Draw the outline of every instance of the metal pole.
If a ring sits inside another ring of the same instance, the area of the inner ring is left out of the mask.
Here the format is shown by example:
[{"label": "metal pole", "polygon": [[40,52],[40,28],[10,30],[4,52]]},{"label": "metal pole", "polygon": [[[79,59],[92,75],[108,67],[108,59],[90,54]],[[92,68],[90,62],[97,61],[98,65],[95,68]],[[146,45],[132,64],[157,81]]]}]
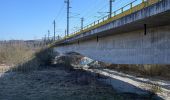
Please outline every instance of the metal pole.
[{"label": "metal pole", "polygon": [[110,6],[109,11],[109,18],[113,17],[112,16],[112,3],[116,1],[114,0],[110,0],[109,3]]},{"label": "metal pole", "polygon": [[55,19],[53,23],[54,25],[54,42],[55,40],[56,34],[56,30],[55,27],[56,29],[56,24]]},{"label": "metal pole", "polygon": [[110,0],[110,5],[109,14],[110,14],[109,16],[111,19],[112,15],[112,0]]},{"label": "metal pole", "polygon": [[65,30],[65,40],[67,37],[67,30]]},{"label": "metal pole", "polygon": [[68,0],[66,1],[67,5],[67,36],[69,36],[69,22],[70,14],[69,16],[70,12],[70,0]]},{"label": "metal pole", "polygon": [[50,31],[48,29],[48,41],[50,41]]},{"label": "metal pole", "polygon": [[46,34],[45,37],[45,43],[44,43],[46,46]]},{"label": "metal pole", "polygon": [[82,16],[81,21],[81,30],[83,30],[84,24],[84,18]]}]

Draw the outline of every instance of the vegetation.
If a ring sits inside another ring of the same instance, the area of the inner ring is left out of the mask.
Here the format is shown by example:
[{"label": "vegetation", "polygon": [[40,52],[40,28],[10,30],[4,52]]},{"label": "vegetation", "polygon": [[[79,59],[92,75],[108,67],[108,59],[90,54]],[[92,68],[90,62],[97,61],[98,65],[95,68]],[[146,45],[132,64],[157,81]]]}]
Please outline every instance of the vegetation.
[{"label": "vegetation", "polygon": [[22,44],[18,44],[12,45],[6,44],[8,45],[4,45],[0,47],[0,64],[11,65],[15,65],[20,63],[26,60],[30,59],[35,51],[34,49],[33,51],[33,49],[26,46]]},{"label": "vegetation", "polygon": [[48,48],[42,48],[42,49],[37,51],[33,53],[31,58],[28,60],[21,63],[17,65],[10,70],[14,71],[17,71],[26,72],[39,69],[46,67],[50,65],[53,57],[53,54],[52,49]]},{"label": "vegetation", "polygon": [[170,68],[169,68],[170,66],[168,65],[111,65],[107,66],[108,68],[124,72],[129,74],[133,74],[141,76],[145,76],[158,77],[165,79],[165,78],[168,79],[169,79],[170,75]]},{"label": "vegetation", "polygon": [[[41,64],[42,66],[49,63],[52,55],[52,50],[50,48],[46,48],[38,47],[27,45],[23,43],[17,43],[15,44],[10,44],[0,45],[0,65],[5,65],[4,67],[0,67],[1,72],[2,71],[6,70],[19,71],[29,71],[31,70],[38,69]],[[8,67],[5,66],[10,66],[10,68]],[[5,67],[7,68],[4,68]]]}]

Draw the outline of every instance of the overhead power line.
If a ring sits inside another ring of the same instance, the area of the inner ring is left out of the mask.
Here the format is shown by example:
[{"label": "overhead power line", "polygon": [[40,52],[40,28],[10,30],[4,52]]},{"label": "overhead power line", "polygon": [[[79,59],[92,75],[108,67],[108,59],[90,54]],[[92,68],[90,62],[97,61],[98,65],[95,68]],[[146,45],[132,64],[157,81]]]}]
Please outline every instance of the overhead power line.
[{"label": "overhead power line", "polygon": [[64,11],[64,6],[66,5],[63,4],[60,9],[58,13],[57,14],[54,19],[57,19],[55,20],[59,19],[60,16],[63,11],[64,13],[63,9]]}]

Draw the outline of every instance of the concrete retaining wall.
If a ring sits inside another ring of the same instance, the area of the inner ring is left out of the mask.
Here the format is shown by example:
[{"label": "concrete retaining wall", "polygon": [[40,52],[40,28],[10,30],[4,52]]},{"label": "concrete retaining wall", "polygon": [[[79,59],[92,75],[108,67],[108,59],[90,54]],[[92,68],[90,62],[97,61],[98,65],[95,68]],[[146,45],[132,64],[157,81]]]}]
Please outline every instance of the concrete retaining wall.
[{"label": "concrete retaining wall", "polygon": [[91,40],[83,41],[79,41],[79,43],[74,43],[74,44],[57,47],[54,50],[62,53],[74,51],[84,55],[95,60],[112,63],[115,64],[170,64],[170,27],[169,25],[167,26],[158,27],[147,29],[147,33],[148,34],[144,35],[144,30],[142,30],[130,32],[118,34],[108,36],[99,38],[98,43],[96,38],[95,38]]}]

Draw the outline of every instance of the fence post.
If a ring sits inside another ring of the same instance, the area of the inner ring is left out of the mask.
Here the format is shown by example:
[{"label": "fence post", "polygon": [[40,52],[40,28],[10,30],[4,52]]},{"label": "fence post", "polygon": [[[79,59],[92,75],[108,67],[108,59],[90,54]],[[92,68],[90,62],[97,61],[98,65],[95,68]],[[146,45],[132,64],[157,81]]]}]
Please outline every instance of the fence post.
[{"label": "fence post", "polygon": [[130,3],[130,6],[132,10],[133,4],[134,3]]},{"label": "fence post", "polygon": [[123,8],[122,6],[121,11],[123,14]]},{"label": "fence post", "polygon": [[142,1],[144,5],[144,7],[147,7],[149,2],[148,0],[147,1],[143,0]]},{"label": "fence post", "polygon": [[133,8],[132,10],[133,4],[131,1],[130,6],[130,12],[133,13]]},{"label": "fence post", "polygon": [[121,10],[123,14],[123,6],[121,9]]},{"label": "fence post", "polygon": [[116,10],[114,13],[114,16],[116,16]]}]

